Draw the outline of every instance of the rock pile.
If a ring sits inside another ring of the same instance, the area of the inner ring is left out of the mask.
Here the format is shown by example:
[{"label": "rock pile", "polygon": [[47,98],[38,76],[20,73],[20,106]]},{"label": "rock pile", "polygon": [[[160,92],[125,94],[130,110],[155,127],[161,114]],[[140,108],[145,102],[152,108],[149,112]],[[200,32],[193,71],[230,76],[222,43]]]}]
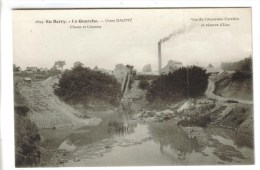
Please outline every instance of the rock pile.
[{"label": "rock pile", "polygon": [[138,118],[144,121],[151,121],[160,122],[172,119],[172,118],[176,117],[176,115],[174,111],[170,110],[154,111],[142,110],[134,116],[134,118]]}]

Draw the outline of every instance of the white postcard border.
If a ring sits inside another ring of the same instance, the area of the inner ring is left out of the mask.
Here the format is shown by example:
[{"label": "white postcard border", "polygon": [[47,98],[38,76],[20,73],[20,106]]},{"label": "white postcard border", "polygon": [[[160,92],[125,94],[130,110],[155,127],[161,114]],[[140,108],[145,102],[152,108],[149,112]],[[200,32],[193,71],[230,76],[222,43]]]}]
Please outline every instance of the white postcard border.
[{"label": "white postcard border", "polygon": [[[240,170],[249,169],[255,170],[260,169],[259,159],[260,161],[259,152],[260,150],[259,145],[260,115],[259,117],[260,107],[258,104],[260,100],[260,90],[259,92],[260,83],[259,79],[260,67],[259,43],[260,39],[259,30],[260,30],[259,23],[260,18],[259,17],[260,5],[259,1],[247,1],[243,0],[235,1],[137,1],[77,1],[69,0],[65,1],[61,0],[53,1],[18,1],[20,0],[7,1],[7,0],[2,2],[1,17],[1,68],[1,91],[0,110],[1,108],[0,117],[1,133],[0,148],[1,154],[0,169],[8,170],[15,169],[14,164],[14,128],[13,105],[13,75],[12,70],[13,63],[12,50],[12,9],[50,8],[121,8],[164,7],[252,7],[252,12],[253,52],[254,86],[254,101],[255,143],[255,165],[243,166],[184,166],[164,167],[160,167],[166,169],[199,169],[201,170],[210,168],[211,169],[233,169]],[[109,167],[108,169],[121,169],[121,167]],[[68,169],[86,169],[86,167],[82,168],[65,168]],[[145,167],[150,169],[157,169],[158,167]],[[144,167],[133,167],[138,169],[143,169]],[[87,169],[100,169],[98,168],[92,168],[88,167]],[[132,167],[123,167],[126,169],[134,168]],[[25,168],[29,170],[34,168]],[[36,168],[40,170],[45,168]],[[46,168],[49,169],[57,169],[55,168]],[[22,169],[21,167],[16,169]]]}]

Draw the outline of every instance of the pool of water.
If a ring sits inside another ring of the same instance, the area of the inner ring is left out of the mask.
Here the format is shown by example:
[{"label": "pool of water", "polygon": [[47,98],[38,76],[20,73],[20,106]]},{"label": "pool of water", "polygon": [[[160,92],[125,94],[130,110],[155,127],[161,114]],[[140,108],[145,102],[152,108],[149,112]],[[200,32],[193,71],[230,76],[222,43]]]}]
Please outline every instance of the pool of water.
[{"label": "pool of water", "polygon": [[[117,113],[112,113],[102,116],[103,121],[97,126],[74,128],[76,129],[64,130],[68,133],[59,139],[59,145],[55,141],[55,146],[59,149],[64,149],[71,153],[71,159],[63,166],[117,166],[160,165],[196,165],[241,164],[253,164],[254,160],[253,145],[253,138],[249,136],[224,129],[214,128],[199,129],[196,136],[191,137],[184,128],[177,126],[175,121],[156,122],[148,123],[132,120],[130,116]],[[42,144],[46,146],[52,146],[52,140],[57,141],[53,138]],[[192,128],[188,131],[194,131]]]}]

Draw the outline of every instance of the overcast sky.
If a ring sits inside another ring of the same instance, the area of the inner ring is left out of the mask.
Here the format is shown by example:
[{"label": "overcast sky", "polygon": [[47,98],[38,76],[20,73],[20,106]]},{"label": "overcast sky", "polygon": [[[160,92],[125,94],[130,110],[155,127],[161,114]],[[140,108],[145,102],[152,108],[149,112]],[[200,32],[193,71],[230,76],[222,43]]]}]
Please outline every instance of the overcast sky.
[{"label": "overcast sky", "polygon": [[[185,65],[197,64],[202,66],[206,66],[210,63],[217,67],[222,62],[226,62],[237,61],[249,56],[252,52],[251,35],[251,10],[248,8],[226,9],[146,9],[88,10],[40,10],[14,11],[13,16],[13,29],[14,63],[24,69],[28,66],[46,67],[51,68],[56,60],[65,60],[67,64],[66,67],[69,68],[77,61],[81,61],[86,66],[92,68],[96,66],[107,69],[114,69],[115,65],[119,63],[134,65],[139,71],[145,64],[152,64],[153,70],[157,70],[158,66],[157,44],[159,40],[167,36],[172,33],[175,33],[170,39],[162,44],[162,62],[164,67],[169,59],[181,61]],[[99,25],[103,28],[97,29],[70,29],[71,23],[63,24],[36,24],[35,21],[40,20],[63,20],[96,19],[100,21],[107,19],[119,19],[127,19],[131,18],[132,22],[111,23],[101,22],[94,24],[73,24],[76,25]],[[212,21],[194,22],[190,18],[200,18],[227,18],[235,17],[240,19],[233,21]],[[207,23],[214,24],[227,23],[231,25],[227,27],[201,27],[201,24]]]}]

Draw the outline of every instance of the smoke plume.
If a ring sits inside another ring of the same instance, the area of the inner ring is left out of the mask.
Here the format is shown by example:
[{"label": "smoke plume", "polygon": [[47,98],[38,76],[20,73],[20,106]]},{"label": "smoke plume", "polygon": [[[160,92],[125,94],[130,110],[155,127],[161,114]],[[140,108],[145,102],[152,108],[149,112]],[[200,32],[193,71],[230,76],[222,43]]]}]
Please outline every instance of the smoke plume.
[{"label": "smoke plume", "polygon": [[184,25],[183,27],[178,29],[179,30],[174,31],[166,37],[165,37],[162,39],[160,39],[159,43],[163,43],[169,40],[173,37],[175,37],[181,34],[183,34],[191,30],[192,30],[192,28],[196,25],[192,25],[188,27]]}]

